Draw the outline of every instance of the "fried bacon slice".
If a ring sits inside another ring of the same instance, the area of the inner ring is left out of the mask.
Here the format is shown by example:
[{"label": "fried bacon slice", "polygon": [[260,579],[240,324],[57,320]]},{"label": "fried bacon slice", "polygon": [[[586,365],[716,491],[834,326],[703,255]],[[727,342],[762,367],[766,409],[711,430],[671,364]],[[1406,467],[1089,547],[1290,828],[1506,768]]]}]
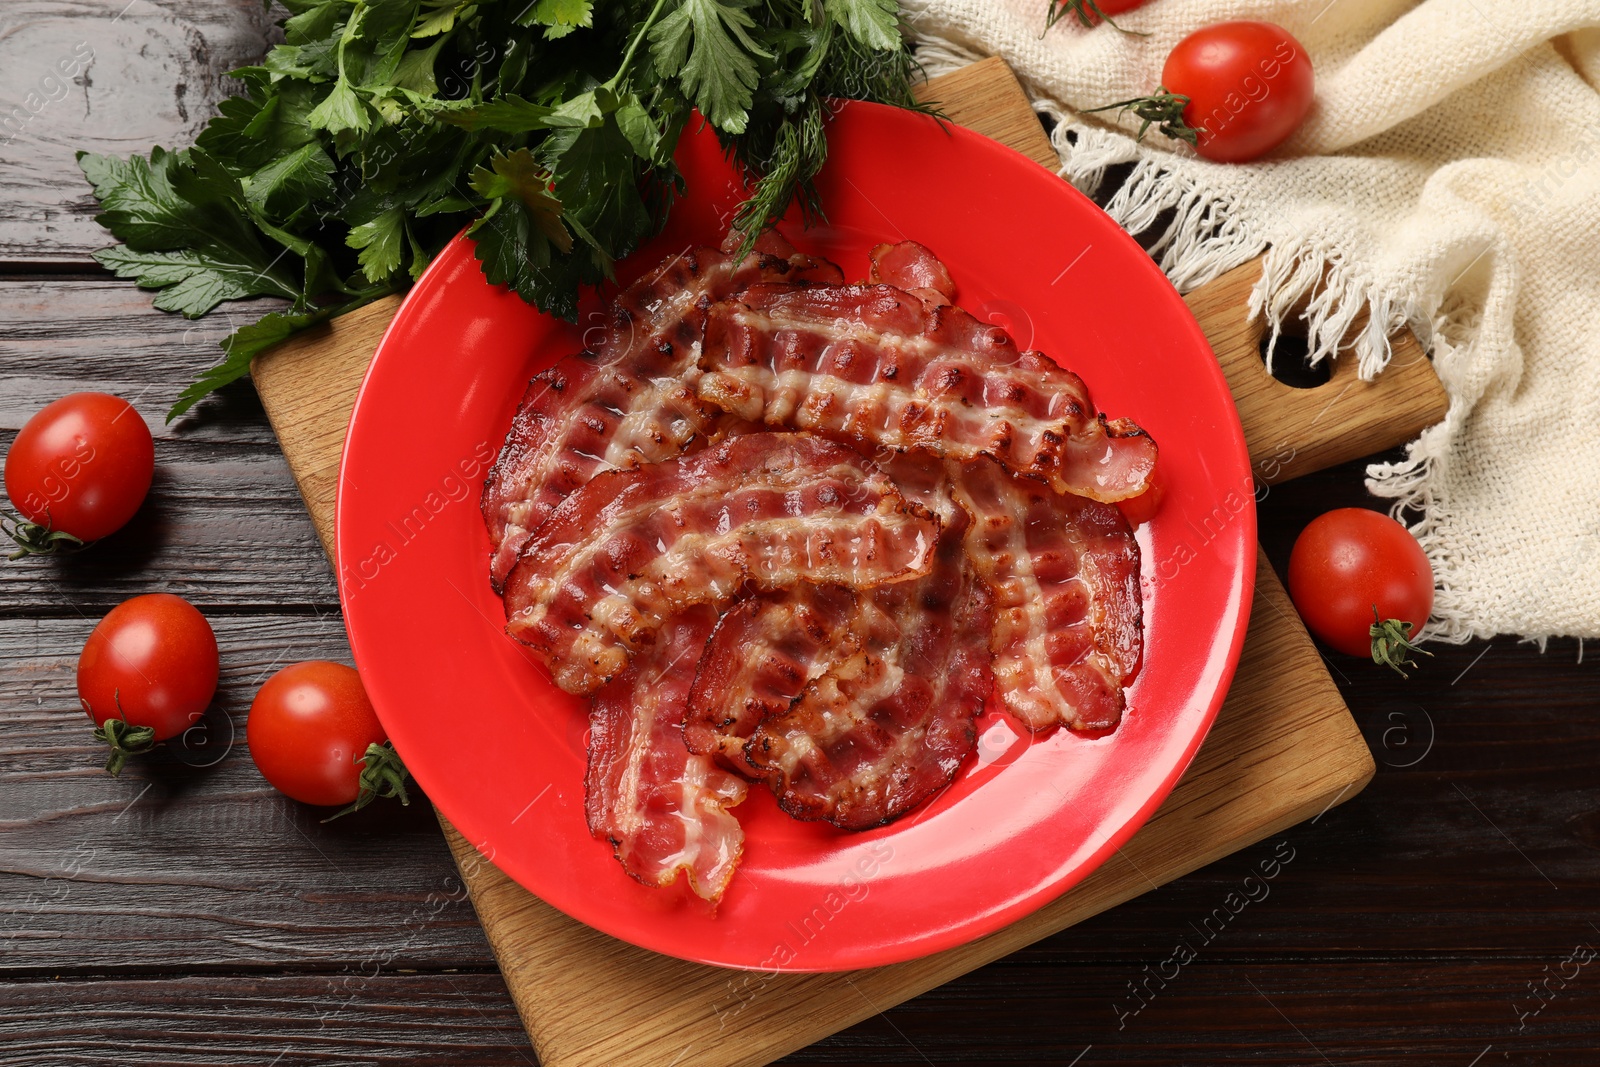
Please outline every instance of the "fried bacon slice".
[{"label": "fried bacon slice", "polygon": [[1156,444],[1134,423],[1097,414],[1082,380],[1039,353],[1019,351],[1007,332],[951,305],[938,305],[890,285],[796,286],[760,284],[714,306],[706,317],[698,397],[739,418],[895,450],[920,449],[948,459],[994,458],[1014,473],[1043,480],[1058,491],[1110,502],[1144,493],[1156,459]]},{"label": "fried bacon slice", "polygon": [[889,823],[945,788],[975,746],[975,725],[993,684],[989,663],[990,599],[987,589],[976,581],[963,551],[964,529],[959,525],[944,532],[933,571],[921,579],[873,590],[868,618],[878,625],[863,625],[860,646],[840,656],[808,684],[785,710],[766,714],[744,748],[748,763],[763,773],[784,811],[801,820],[823,819],[843,829],[860,830]]},{"label": "fried bacon slice", "polygon": [[727,766],[758,779],[765,774],[746,759],[745,745],[766,717],[784,713],[810,682],[845,657],[864,647],[873,634],[897,636],[900,628],[873,601],[839,585],[803,585],[775,594],[743,600],[723,615],[707,643],[690,693],[684,731],[685,740],[691,752],[718,756]]},{"label": "fried bacon slice", "polygon": [[565,500],[526,544],[506,584],[507,632],[545,655],[556,684],[571,693],[589,693],[623,670],[631,653],[650,644],[666,619],[696,604],[728,607],[747,586],[757,592],[780,590],[806,582],[864,588],[917,577],[929,571],[940,524],[924,510],[907,502],[877,467],[844,446],[805,434],[760,433],[735,437],[696,453],[639,468],[601,473]]},{"label": "fried bacon slice", "polygon": [[649,886],[666,887],[684,872],[695,895],[716,902],[728,885],[743,851],[742,825],[728,810],[746,799],[747,785],[742,779],[718,766],[712,757],[691,754],[684,746],[682,728],[686,698],[698,659],[716,618],[709,608],[698,608],[666,623],[655,646],[638,656],[624,673],[598,692],[593,700],[586,789],[586,811],[591,834],[611,842],[617,859],[630,876]]},{"label": "fried bacon slice", "polygon": [[879,244],[870,253],[869,282],[886,284],[908,291],[933,304],[949,304],[955,299],[955,285],[945,265],[926,247],[914,241],[907,240],[894,244]]},{"label": "fried bacon slice", "polygon": [[[840,586],[803,585],[738,603],[719,620],[699,664],[685,723],[685,739],[692,752],[717,755],[728,767],[760,779],[767,774],[748,761],[745,746],[765,718],[785,713],[811,683],[857,652],[868,650],[881,655],[892,648],[905,631],[890,612],[915,602],[916,590],[949,579],[936,571],[918,582],[878,589],[873,596],[860,596]],[[900,493],[938,517],[942,528],[935,568],[949,568],[952,548],[959,551],[968,520],[950,494],[943,466],[916,455],[886,454],[877,459]]]},{"label": "fried bacon slice", "polygon": [[994,618],[990,644],[996,689],[1007,708],[1035,732],[1060,724],[1081,732],[1115,728],[1126,706],[1123,688],[1138,671],[1142,653],[1142,612],[1139,547],[1118,507],[1054,492],[1041,484],[1010,476],[995,463],[980,460],[951,472],[954,497],[973,519],[966,540],[967,555],[994,596]]},{"label": "fried bacon slice", "polygon": [[774,230],[757,241],[755,252],[736,264],[728,252],[698,247],[671,258],[619,294],[592,350],[568,357],[531,379],[500,454],[486,479],[481,505],[493,548],[490,579],[498,592],[528,537],[566,496],[600,470],[657,461],[676,455],[709,432],[721,414],[697,399],[694,386],[705,307],[756,282],[841,282],[842,275],[833,263],[799,254]]}]

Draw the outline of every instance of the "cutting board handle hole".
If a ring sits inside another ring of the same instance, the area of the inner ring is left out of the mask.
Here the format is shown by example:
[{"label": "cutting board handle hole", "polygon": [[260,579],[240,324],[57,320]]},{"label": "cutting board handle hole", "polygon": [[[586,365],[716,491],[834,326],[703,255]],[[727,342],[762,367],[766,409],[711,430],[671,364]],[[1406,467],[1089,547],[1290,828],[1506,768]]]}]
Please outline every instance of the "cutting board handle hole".
[{"label": "cutting board handle hole", "polygon": [[[1333,371],[1333,360],[1325,359],[1313,367],[1309,362],[1309,346],[1305,335],[1285,331],[1278,336],[1269,373],[1280,383],[1295,389],[1313,389],[1329,382]],[[1262,360],[1265,365],[1270,334],[1264,330],[1257,345]]]}]

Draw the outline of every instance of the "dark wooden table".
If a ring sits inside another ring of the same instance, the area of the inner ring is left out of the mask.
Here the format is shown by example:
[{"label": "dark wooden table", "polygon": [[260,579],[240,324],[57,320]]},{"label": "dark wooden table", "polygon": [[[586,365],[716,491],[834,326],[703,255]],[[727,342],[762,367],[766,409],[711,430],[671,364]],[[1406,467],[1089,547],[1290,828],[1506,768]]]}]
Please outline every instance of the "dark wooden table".
[{"label": "dark wooden table", "polygon": [[[72,390],[107,390],[133,400],[157,433],[157,475],[148,503],[129,527],[80,557],[0,567],[0,1064],[528,1064],[535,1060],[426,803],[379,807],[329,826],[261,781],[242,744],[253,688],[279,664],[309,658],[349,659],[333,580],[257,400],[242,384],[171,427],[161,420],[180,388],[214,359],[227,316],[191,323],[150,310],[148,297],[98,271],[87,254],[106,242],[71,157],[75,147],[124,152],[189,142],[226,88],[220,72],[260,56],[271,28],[258,0],[4,0],[0,19],[0,189],[0,448],[41,405]],[[791,1063],[1274,1064],[1600,1063],[1600,961],[1600,886],[1600,670],[1568,639],[1539,648],[1504,637],[1437,651],[1410,682],[1331,653],[1330,666],[1380,762],[1376,782],[1343,807],[790,1057]],[[222,686],[203,730],[109,779],[73,694],[75,658],[94,622],[124,597],[160,589],[186,595],[211,617],[223,650]],[[1280,571],[1297,530],[1328,506],[1367,503],[1357,463],[1272,490],[1261,503],[1261,536]],[[1267,855],[1294,855],[1269,889],[1165,986],[1145,979]],[[49,79],[54,63],[93,50],[70,84]]]}]

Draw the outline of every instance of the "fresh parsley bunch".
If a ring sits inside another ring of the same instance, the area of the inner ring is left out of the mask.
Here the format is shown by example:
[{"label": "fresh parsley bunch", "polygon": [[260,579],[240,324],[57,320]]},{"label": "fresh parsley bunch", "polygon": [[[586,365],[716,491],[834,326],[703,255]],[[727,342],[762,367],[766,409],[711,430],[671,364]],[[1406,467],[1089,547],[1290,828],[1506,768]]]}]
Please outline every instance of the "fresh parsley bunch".
[{"label": "fresh parsley bunch", "polygon": [[681,181],[671,157],[692,108],[698,108],[756,184],[733,224],[749,241],[799,198],[808,212],[819,209],[812,183],[827,154],[823,130],[829,97],[861,98],[911,107],[912,59],[900,36],[895,0],[284,0],[284,40],[258,65],[233,72],[243,91],[225,101],[191,148],[123,159],[79,153],[79,163],[104,208],[98,219],[122,243],[95,254],[101,265],[158,293],[155,307],[198,318],[225,301],[261,296],[282,297],[289,305],[223,340],[224,360],[184,391],[169,417],[176,417],[210,392],[247,374],[253,356],[298,330],[408,287],[455,233],[469,223],[486,276],[548,312],[575,318],[578,287],[607,278],[613,264],[659,230]]}]

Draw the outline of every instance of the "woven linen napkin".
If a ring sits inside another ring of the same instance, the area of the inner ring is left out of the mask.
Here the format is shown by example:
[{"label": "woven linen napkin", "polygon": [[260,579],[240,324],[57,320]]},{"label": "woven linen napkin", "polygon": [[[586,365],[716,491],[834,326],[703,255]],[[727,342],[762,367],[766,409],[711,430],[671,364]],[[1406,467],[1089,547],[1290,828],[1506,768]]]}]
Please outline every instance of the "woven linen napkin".
[{"label": "woven linen napkin", "polygon": [[[1422,338],[1452,399],[1447,418],[1410,445],[1404,462],[1369,466],[1367,484],[1414,530],[1433,563],[1439,591],[1425,637],[1456,641],[1508,632],[1534,638],[1600,636],[1600,27],[1600,0],[1155,0],[1115,20],[1133,36],[1106,25],[1087,30],[1069,16],[1045,32],[1045,0],[901,0],[921,61],[931,75],[991,54],[1007,59],[1040,109],[1059,121],[1052,134],[1064,178],[1093,193],[1111,164],[1134,164],[1105,209],[1133,233],[1161,224],[1152,252],[1180,290],[1187,291],[1265,251],[1265,272],[1251,305],[1276,331],[1288,325],[1307,334],[1313,359],[1356,358],[1365,377],[1379,372],[1391,356],[1386,335],[1407,324]],[[1212,163],[1153,132],[1136,144],[1137,118],[1085,110],[1153,91],[1169,49],[1195,28],[1238,17],[1276,22],[1302,41],[1316,68],[1317,100],[1301,131],[1267,160],[1245,165]],[[1370,325],[1350,329],[1363,310]]]}]

